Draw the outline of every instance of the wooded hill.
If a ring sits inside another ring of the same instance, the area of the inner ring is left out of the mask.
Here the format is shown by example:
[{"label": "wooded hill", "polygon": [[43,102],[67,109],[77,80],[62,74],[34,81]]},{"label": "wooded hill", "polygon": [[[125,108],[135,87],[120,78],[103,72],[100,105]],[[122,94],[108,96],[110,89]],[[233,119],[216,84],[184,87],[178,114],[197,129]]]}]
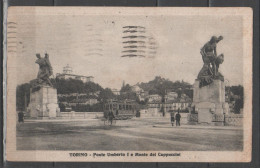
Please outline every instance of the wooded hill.
[{"label": "wooded hill", "polygon": [[[57,94],[71,94],[76,93],[80,94],[82,93],[86,94],[86,98],[88,98],[88,94],[90,96],[96,95],[97,100],[101,103],[105,102],[109,99],[116,99],[120,100],[129,99],[136,100],[139,104],[143,104],[143,105],[147,103],[147,101],[141,101],[143,102],[138,101],[137,95],[133,92],[130,85],[126,84],[122,86],[120,91],[121,95],[114,95],[110,88],[104,88],[97,83],[89,82],[84,84],[81,80],[71,79],[67,80],[61,79],[51,79],[54,86],[57,90]],[[173,82],[167,79],[163,78],[157,75],[152,81],[145,82],[135,84],[141,88],[149,94],[158,94],[163,97],[169,92],[177,92],[179,97],[183,94],[187,94],[192,100],[193,96],[192,84],[182,81],[177,81]],[[26,83],[17,86],[16,93],[16,104],[17,110],[24,110],[26,105],[28,106],[30,98],[30,83]],[[234,100],[236,101],[243,102],[243,86],[232,86],[230,87],[226,87],[226,89],[239,97],[239,100]],[[240,102],[240,107],[242,106]],[[25,102],[27,103],[25,106]]]}]

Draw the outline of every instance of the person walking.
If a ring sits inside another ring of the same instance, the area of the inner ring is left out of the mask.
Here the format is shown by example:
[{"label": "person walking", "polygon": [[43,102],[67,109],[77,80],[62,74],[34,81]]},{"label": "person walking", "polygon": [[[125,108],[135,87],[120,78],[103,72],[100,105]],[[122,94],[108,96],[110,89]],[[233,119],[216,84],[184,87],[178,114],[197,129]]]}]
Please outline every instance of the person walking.
[{"label": "person walking", "polygon": [[174,112],[171,112],[171,120],[172,128],[174,125],[175,120],[174,113]]},{"label": "person walking", "polygon": [[113,120],[115,117],[112,111],[109,112],[109,117],[110,125],[112,125]]},{"label": "person walking", "polygon": [[179,113],[180,110],[178,108],[178,112],[175,117],[176,119],[176,126],[180,126],[180,122],[181,116]]},{"label": "person walking", "polygon": [[24,114],[21,110],[18,114],[18,122],[21,123],[21,122],[24,123]]}]

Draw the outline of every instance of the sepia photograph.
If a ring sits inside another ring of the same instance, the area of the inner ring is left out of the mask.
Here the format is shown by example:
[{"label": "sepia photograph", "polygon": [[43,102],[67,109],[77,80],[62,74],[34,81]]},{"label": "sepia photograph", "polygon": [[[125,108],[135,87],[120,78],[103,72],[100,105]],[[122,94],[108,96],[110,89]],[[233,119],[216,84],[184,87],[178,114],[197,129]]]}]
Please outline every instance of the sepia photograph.
[{"label": "sepia photograph", "polygon": [[252,140],[252,10],[244,8],[162,8],[76,7],[72,8],[62,7],[12,7],[8,9],[7,22],[7,112],[7,161],[92,161],[167,162],[251,162]]}]

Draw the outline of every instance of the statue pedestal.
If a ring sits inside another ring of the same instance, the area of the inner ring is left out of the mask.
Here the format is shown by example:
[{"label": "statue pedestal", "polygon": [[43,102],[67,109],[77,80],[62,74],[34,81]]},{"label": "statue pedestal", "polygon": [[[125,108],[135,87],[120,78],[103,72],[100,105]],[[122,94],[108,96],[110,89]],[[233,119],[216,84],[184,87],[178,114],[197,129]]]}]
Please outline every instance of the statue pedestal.
[{"label": "statue pedestal", "polygon": [[222,122],[223,124],[224,118],[224,114],[226,114],[229,112],[229,108],[228,103],[225,102],[225,85],[223,81],[219,80],[214,80],[210,85],[204,86],[200,88],[199,85],[199,80],[195,80],[193,94],[193,106],[195,106],[195,111],[197,111],[198,115],[198,123],[207,123],[215,125],[221,125]]},{"label": "statue pedestal", "polygon": [[55,118],[59,116],[60,116],[60,110],[57,101],[57,91],[56,89],[49,86],[42,86],[37,89],[31,89],[30,96],[30,102],[28,107],[29,111],[29,116],[32,118],[44,119],[44,118],[48,119],[51,118]]}]

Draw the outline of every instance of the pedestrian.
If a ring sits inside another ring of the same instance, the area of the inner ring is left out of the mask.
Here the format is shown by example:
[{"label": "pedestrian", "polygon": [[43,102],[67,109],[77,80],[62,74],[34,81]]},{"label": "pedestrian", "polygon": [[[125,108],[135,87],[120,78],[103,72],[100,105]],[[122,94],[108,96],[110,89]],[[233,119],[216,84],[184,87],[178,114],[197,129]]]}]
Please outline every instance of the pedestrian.
[{"label": "pedestrian", "polygon": [[173,127],[174,125],[175,120],[174,113],[174,112],[171,112],[171,123]]},{"label": "pedestrian", "polygon": [[180,122],[181,116],[179,112],[179,109],[178,112],[175,117],[176,119],[176,126],[180,126]]},{"label": "pedestrian", "polygon": [[109,125],[112,125],[113,120],[115,117],[112,111],[110,111],[109,114],[109,120],[111,124]]},{"label": "pedestrian", "polygon": [[21,110],[18,114],[18,120],[19,124],[20,122],[24,123],[24,114]]}]

